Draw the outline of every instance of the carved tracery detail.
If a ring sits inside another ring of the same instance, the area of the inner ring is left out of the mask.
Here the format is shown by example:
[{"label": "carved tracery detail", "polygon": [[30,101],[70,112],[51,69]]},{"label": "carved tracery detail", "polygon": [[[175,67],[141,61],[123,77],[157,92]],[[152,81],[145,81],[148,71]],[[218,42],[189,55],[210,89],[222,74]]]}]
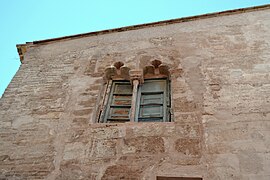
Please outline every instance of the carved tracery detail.
[{"label": "carved tracery detail", "polygon": [[169,67],[161,62],[162,61],[156,60],[151,61],[151,64],[150,64],[145,67],[144,68],[143,73],[144,71],[144,76],[145,78],[160,77],[169,77]]},{"label": "carved tracery detail", "polygon": [[129,74],[130,68],[126,67],[123,62],[119,61],[117,62],[116,62],[112,65],[111,66],[106,68],[105,70],[105,74],[104,77],[105,81],[115,79],[129,80],[130,78]]},{"label": "carved tracery detail", "polygon": [[151,61],[149,65],[145,66],[142,70],[137,68],[135,69],[131,69],[125,65],[124,64],[124,63],[120,61],[116,62],[112,65],[111,66],[106,68],[104,77],[105,81],[110,80],[130,80],[131,82],[135,79],[139,80],[139,83],[142,84],[144,78],[154,78],[169,77],[170,73],[169,72],[169,66],[165,64],[164,64],[159,60],[154,59],[156,60]]}]

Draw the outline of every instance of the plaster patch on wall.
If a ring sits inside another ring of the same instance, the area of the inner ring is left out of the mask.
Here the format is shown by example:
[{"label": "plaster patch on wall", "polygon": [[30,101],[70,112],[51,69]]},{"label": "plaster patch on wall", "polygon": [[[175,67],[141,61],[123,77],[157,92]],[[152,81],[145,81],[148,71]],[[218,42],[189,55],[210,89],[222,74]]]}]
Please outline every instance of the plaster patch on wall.
[{"label": "plaster patch on wall", "polygon": [[18,128],[23,125],[25,124],[32,123],[34,120],[34,118],[30,116],[21,116],[23,117],[19,117],[15,119],[12,123],[12,127],[17,129]]}]

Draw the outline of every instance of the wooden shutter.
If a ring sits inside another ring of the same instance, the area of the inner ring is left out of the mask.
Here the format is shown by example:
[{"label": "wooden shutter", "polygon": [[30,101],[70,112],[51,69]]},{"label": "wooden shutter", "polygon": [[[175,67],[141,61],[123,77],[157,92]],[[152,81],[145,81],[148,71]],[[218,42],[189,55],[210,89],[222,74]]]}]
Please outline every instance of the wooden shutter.
[{"label": "wooden shutter", "polygon": [[112,88],[109,99],[108,104],[106,111],[106,117],[105,115],[106,122],[126,122],[130,120],[130,116],[129,118],[131,105],[132,93],[132,87],[130,83],[129,82],[117,81],[119,82],[115,81],[117,82],[113,82]]},{"label": "wooden shutter", "polygon": [[137,120],[140,122],[159,122],[170,121],[167,116],[168,114],[168,108],[170,105],[169,101],[168,88],[168,83],[166,79],[159,79],[155,80],[145,80],[144,84],[139,87],[138,101],[137,110]]}]

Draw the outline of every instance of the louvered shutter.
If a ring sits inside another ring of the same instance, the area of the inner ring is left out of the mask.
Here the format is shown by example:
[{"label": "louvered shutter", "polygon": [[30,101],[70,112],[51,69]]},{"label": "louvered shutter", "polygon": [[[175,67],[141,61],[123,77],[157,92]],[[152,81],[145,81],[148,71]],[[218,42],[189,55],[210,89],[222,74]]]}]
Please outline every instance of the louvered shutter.
[{"label": "louvered shutter", "polygon": [[132,95],[132,87],[130,83],[128,82],[124,82],[118,81],[120,82],[115,81],[117,82],[113,82],[112,89],[111,91],[109,100],[106,112],[106,122],[126,122],[130,120],[129,114],[130,114],[131,103]]},{"label": "louvered shutter", "polygon": [[160,122],[169,121],[168,114],[168,107],[170,106],[169,102],[168,89],[168,83],[166,79],[160,79],[158,80],[145,80],[144,84],[139,87],[138,101],[137,110],[137,118],[138,122]]}]

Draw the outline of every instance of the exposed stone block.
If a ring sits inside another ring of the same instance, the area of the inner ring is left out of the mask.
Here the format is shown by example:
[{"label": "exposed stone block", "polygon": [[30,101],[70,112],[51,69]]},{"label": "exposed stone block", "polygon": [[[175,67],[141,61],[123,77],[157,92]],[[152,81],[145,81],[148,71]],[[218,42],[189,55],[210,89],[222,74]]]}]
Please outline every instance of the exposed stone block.
[{"label": "exposed stone block", "polygon": [[180,152],[186,155],[197,155],[195,156],[201,155],[200,139],[195,139],[185,138],[181,138],[183,139],[178,139],[175,143],[175,147],[176,151]]},{"label": "exposed stone block", "polygon": [[153,136],[154,137],[141,137],[126,139],[124,139],[124,145],[125,145],[124,149],[128,149],[130,150],[126,152],[139,153],[148,153],[152,154],[161,153],[165,152],[164,141],[161,137],[157,137]]}]

